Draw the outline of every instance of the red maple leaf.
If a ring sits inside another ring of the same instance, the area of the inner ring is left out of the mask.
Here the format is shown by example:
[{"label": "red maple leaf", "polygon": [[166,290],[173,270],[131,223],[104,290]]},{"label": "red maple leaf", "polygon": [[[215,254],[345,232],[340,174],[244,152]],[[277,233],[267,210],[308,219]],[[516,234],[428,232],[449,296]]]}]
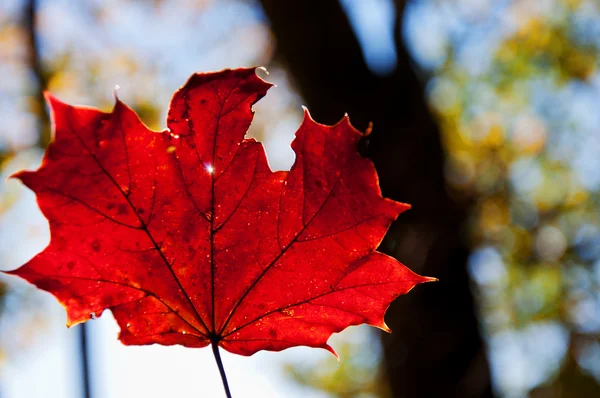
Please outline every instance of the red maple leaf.
[{"label": "red maple leaf", "polygon": [[37,194],[38,205],[50,223],[51,241],[47,248],[13,273],[56,296],[68,313],[68,325],[78,324],[110,308],[121,329],[119,339],[126,345],[162,344],[202,347],[212,343],[236,354],[250,355],[260,350],[278,350],[301,345],[331,349],[326,343],[331,334],[362,322],[387,330],[383,316],[391,301],[420,283],[434,279],[418,276],[393,258],[375,251],[391,222],[409,206],[382,197],[373,163],[359,155],[355,146],[362,136],[345,117],[333,127],[314,123],[307,111],[292,146],[297,156],[291,171],[271,172],[261,143],[244,137],[252,119],[252,105],[265,95],[271,85],[258,77],[252,68],[193,75],[173,96],[167,120],[168,130],[159,133],[148,130],[132,110],[118,100],[112,112],[106,113],[91,108],[70,106],[48,95],[56,136],[47,150],[41,167],[35,172],[25,171],[14,175]]}]

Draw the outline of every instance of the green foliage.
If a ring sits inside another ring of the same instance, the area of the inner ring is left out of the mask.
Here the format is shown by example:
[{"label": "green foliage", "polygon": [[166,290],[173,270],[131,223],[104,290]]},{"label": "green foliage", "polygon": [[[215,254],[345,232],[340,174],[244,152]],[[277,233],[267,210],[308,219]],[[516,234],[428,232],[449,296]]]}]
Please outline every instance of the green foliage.
[{"label": "green foliage", "polygon": [[[599,101],[600,95],[590,87],[598,76],[600,42],[587,39],[581,20],[583,14],[599,24],[600,14],[592,2],[553,2],[552,12],[547,14],[523,13],[517,19],[518,28],[498,42],[489,59],[481,56],[473,62],[483,62],[486,67],[474,74],[452,55],[431,79],[430,98],[443,130],[448,157],[447,172],[448,182],[456,197],[474,203],[468,230],[474,251],[471,261],[473,278],[479,283],[484,326],[490,339],[508,334],[517,339],[534,325],[553,325],[567,332],[566,344],[570,347],[581,345],[582,340],[598,340],[599,278],[600,250],[599,184],[586,169],[597,128],[598,118],[587,109],[584,101]],[[579,396],[574,379],[585,379],[591,391],[597,391],[599,380],[591,376],[596,371],[582,365],[581,351],[567,349],[565,355],[557,351],[558,363],[541,380],[518,386],[508,384],[500,385],[500,392],[526,389],[549,382],[545,396]],[[542,360],[530,357],[531,364]],[[596,14],[589,15],[594,6]],[[594,151],[600,151],[597,142]],[[492,361],[496,360],[492,349]]]}]

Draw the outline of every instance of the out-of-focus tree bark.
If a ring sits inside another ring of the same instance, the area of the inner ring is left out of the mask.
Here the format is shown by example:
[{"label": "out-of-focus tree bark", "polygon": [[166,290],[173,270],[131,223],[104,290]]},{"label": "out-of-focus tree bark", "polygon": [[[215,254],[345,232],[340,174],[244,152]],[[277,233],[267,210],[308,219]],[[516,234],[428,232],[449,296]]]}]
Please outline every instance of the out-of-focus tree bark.
[{"label": "out-of-focus tree bark", "polygon": [[[39,147],[44,148],[49,144],[51,139],[50,128],[50,122],[45,105],[44,92],[47,88],[50,75],[45,69],[42,63],[40,53],[40,47],[36,27],[38,11],[38,0],[28,0],[25,4],[23,15],[23,25],[26,39],[27,49],[27,58],[28,66],[31,72],[33,86],[32,99],[31,103],[32,111],[37,116],[38,138],[37,143]],[[78,327],[79,331],[80,357],[82,396],[84,398],[91,398],[91,382],[90,377],[87,326],[83,324]]]},{"label": "out-of-focus tree bark", "polygon": [[[492,396],[488,363],[481,337],[466,267],[468,248],[461,239],[461,228],[468,209],[453,202],[446,191],[443,174],[444,158],[439,131],[429,111],[421,83],[411,66],[411,60],[403,44],[398,40],[398,64],[395,73],[387,77],[379,77],[369,71],[350,25],[339,3],[334,0],[291,1],[261,0],[277,41],[277,50],[296,82],[314,118],[321,123],[335,123],[347,112],[355,126],[364,130],[372,120],[374,127],[366,153],[375,161],[384,195],[413,205],[413,209],[401,216],[391,229],[380,249],[394,255],[418,273],[439,278],[440,283],[418,287],[409,294],[398,299],[390,308],[386,321],[394,333],[383,337],[385,353],[384,361],[394,397],[410,398],[423,397],[453,397],[470,398]],[[397,1],[399,33],[404,1]]]},{"label": "out-of-focus tree bark", "polygon": [[48,73],[45,72],[41,60],[39,48],[39,42],[36,31],[38,0],[28,0],[25,6],[23,16],[23,23],[27,47],[27,61],[31,74],[33,92],[31,94],[31,101],[30,105],[37,118],[38,136],[38,145],[44,149],[50,141],[50,127],[49,118],[45,110],[44,90],[46,90],[48,83]]}]

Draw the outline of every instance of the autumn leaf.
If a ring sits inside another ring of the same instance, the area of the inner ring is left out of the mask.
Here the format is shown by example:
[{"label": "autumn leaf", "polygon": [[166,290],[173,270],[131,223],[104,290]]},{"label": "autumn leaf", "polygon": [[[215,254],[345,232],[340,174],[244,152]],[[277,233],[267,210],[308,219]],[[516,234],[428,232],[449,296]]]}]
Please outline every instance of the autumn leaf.
[{"label": "autumn leaf", "polygon": [[257,76],[252,68],[193,75],[172,97],[165,132],[150,132],[131,109],[118,100],[112,112],[106,113],[91,108],[70,106],[48,95],[56,134],[38,171],[24,171],[14,175],[37,194],[38,204],[50,223],[51,241],[47,248],[19,269],[10,272],[55,295],[67,311],[69,327],[98,315],[110,308],[121,329],[119,338],[125,345],[178,344],[190,347],[219,346],[235,354],[250,355],[260,350],[276,351],[299,345],[332,349],[326,343],[331,334],[363,322],[387,330],[383,316],[392,299],[431,279],[417,275],[396,260],[375,250],[393,220],[410,206],[382,198],[373,162],[360,156],[355,148],[362,135],[345,117],[333,127],[314,123],[307,110],[292,146],[297,156],[291,171],[270,171],[262,144],[244,137],[253,117],[252,105],[265,95],[271,85]]}]

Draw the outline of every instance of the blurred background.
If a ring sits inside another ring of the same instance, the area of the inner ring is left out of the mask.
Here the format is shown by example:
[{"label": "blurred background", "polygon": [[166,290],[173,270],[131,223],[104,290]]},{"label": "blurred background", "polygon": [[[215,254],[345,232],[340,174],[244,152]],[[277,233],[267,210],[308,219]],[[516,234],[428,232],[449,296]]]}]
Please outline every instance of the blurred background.
[{"label": "blurred background", "polygon": [[[334,124],[347,111],[354,125],[363,130],[372,122],[374,131],[359,149],[375,162],[385,196],[414,205],[393,226],[379,249],[393,255],[419,273],[440,278],[437,284],[419,287],[394,302],[385,320],[394,332],[390,336],[366,327],[350,328],[330,341],[342,358],[341,364],[323,350],[296,348],[279,353],[260,353],[250,358],[223,356],[234,396],[287,397],[526,397],[600,397],[600,0],[260,0],[1,0],[0,5],[0,269],[15,269],[47,245],[49,231],[30,191],[7,177],[16,170],[36,168],[51,137],[42,91],[49,90],[65,102],[111,109],[114,86],[119,85],[118,95],[152,128],[163,129],[170,96],[193,72],[262,64],[271,72],[267,79],[277,85],[259,104],[250,134],[264,142],[272,169],[288,169],[294,160],[289,145],[302,117],[301,105],[307,105],[316,121]],[[166,347],[122,347],[116,339],[117,327],[109,312],[84,326],[65,329],[65,313],[52,297],[14,278],[0,277],[0,398],[209,397],[224,396],[211,351]]]}]

